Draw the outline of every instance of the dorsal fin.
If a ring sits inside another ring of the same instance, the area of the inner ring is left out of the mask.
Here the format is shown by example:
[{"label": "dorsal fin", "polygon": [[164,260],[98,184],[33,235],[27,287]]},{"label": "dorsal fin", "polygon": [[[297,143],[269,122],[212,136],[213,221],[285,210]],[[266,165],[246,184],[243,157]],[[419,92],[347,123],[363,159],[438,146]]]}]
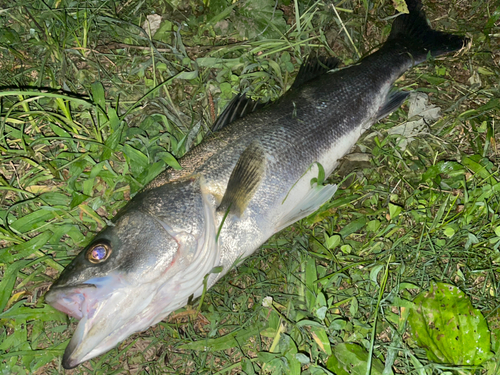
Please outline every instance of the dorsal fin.
[{"label": "dorsal fin", "polygon": [[291,89],[295,89],[312,80],[324,74],[330,70],[335,69],[341,61],[336,58],[324,56],[309,56],[304,62],[301,66],[293,84],[292,83]]},{"label": "dorsal fin", "polygon": [[[232,99],[221,114],[214,123],[211,130],[215,132],[220,130],[234,121],[267,105],[269,103],[257,101],[247,98],[245,94],[238,94]],[[340,62],[339,60],[333,57],[319,56],[309,56],[301,66],[294,82],[290,89],[294,89],[324,74],[330,70],[336,68]]]},{"label": "dorsal fin", "polygon": [[266,105],[267,103],[257,101],[247,98],[245,94],[238,94],[232,99],[221,114],[214,123],[212,127],[212,132],[215,132],[223,128],[237,119],[242,117]]}]

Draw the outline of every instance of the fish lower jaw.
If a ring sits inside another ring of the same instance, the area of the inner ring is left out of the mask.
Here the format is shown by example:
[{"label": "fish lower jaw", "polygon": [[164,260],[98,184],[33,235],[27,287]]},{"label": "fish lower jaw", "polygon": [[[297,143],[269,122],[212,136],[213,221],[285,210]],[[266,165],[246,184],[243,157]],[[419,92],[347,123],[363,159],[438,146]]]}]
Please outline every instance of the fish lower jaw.
[{"label": "fish lower jaw", "polygon": [[[145,331],[153,325],[164,319],[172,312],[185,305],[190,297],[179,292],[184,289],[182,283],[172,285],[167,283],[152,293],[139,304],[133,307],[137,312],[128,315],[124,320],[120,315],[125,306],[111,313],[103,311],[110,305],[115,305],[112,300],[113,298],[120,302],[119,292],[104,304],[90,311],[85,310],[85,314],[78,324],[73,337],[65,351],[62,364],[65,369],[73,368],[114,348],[134,333]],[[193,290],[195,295],[201,293],[203,289],[203,278],[196,277],[187,282]],[[142,293],[136,293],[134,298],[128,297],[136,302],[141,296],[148,295],[148,290],[142,290]],[[113,328],[109,327],[121,320],[121,324],[117,325]]]},{"label": "fish lower jaw", "polygon": [[[122,332],[126,331],[125,324],[117,331],[112,332],[108,337],[104,338],[100,344],[85,355],[79,359],[75,358],[73,361],[75,362],[74,367],[81,363],[82,363],[96,357],[112,349],[120,344],[122,340],[117,340],[114,336],[121,336]],[[70,355],[67,360],[71,360],[72,356]]]},{"label": "fish lower jaw", "polygon": [[[133,317],[108,333],[108,335],[103,337],[92,337],[95,331],[100,332],[105,331],[95,324],[95,319],[88,319],[85,317],[79,321],[79,323],[73,337],[66,349],[64,354],[62,364],[65,369],[71,369],[86,361],[96,357],[112,349],[118,345],[129,336],[136,332],[144,331],[150,326],[149,321],[136,329],[135,330],[131,324],[136,317]],[[94,345],[97,340],[97,345]]]}]

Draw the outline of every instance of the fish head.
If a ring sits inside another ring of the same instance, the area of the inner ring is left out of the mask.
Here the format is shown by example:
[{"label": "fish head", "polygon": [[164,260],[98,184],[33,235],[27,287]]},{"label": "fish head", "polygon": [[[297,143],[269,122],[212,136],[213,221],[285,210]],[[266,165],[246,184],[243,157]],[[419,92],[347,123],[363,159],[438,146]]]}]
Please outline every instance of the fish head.
[{"label": "fish head", "polygon": [[108,351],[133,333],[144,330],[159,321],[172,311],[182,306],[177,300],[181,299],[184,304],[189,296],[179,296],[181,272],[198,256],[200,250],[206,247],[206,238],[194,236],[188,232],[173,228],[152,214],[135,209],[121,214],[113,225],[109,226],[99,233],[95,238],[65,269],[46,295],[45,300],[56,309],[80,320],[73,336],[63,356],[63,367],[72,368],[83,362]]}]

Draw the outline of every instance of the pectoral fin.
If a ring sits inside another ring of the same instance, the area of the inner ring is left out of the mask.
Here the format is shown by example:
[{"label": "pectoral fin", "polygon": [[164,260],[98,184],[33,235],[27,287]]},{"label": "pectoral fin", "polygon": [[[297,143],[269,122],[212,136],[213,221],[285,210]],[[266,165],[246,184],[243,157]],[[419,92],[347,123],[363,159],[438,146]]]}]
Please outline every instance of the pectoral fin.
[{"label": "pectoral fin", "polygon": [[266,163],[265,153],[260,142],[254,141],[242,153],[230,177],[227,188],[220,205],[217,209],[218,212],[224,212],[228,210],[236,215],[241,216],[255,193],[260,184],[265,173]]}]

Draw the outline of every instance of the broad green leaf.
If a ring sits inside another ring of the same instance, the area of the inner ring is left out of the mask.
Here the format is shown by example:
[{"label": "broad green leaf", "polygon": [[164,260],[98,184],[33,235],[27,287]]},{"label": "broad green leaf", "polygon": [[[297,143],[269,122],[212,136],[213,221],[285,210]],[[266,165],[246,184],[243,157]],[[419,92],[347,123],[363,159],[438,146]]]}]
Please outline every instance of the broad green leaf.
[{"label": "broad green leaf", "polygon": [[454,236],[456,232],[454,228],[452,226],[446,226],[443,232],[448,238],[450,238]]},{"label": "broad green leaf", "polygon": [[253,366],[252,362],[247,358],[243,358],[242,362],[241,363],[242,371],[247,375],[255,375],[256,373]]},{"label": "broad green leaf", "polygon": [[178,74],[175,78],[180,79],[186,80],[190,80],[194,79],[198,77],[198,71],[196,70],[194,71],[184,71]]},{"label": "broad green leaf", "polygon": [[351,300],[351,302],[349,310],[352,316],[355,316],[358,312],[359,308],[359,304],[357,298],[355,297],[354,296]]},{"label": "broad green leaf", "polygon": [[173,155],[167,152],[163,152],[159,154],[161,155],[161,158],[166,164],[175,169],[178,170],[182,169],[180,165]]},{"label": "broad green leaf", "polygon": [[14,325],[12,333],[7,336],[0,344],[0,350],[2,351],[7,350],[12,351],[12,349],[18,350],[29,349],[29,345],[27,342],[27,336],[26,321],[22,320]]},{"label": "broad green leaf", "polygon": [[108,121],[108,118],[105,111],[106,111],[105,93],[104,88],[101,82],[95,82],[91,84],[91,89],[92,99],[94,103],[98,109],[96,109],[98,122],[98,126],[99,128]]},{"label": "broad green leaf", "polygon": [[101,161],[108,160],[113,152],[118,150],[121,136],[123,128],[123,126],[118,128],[118,129],[108,136],[105,142],[105,146],[101,155],[100,159]]},{"label": "broad green leaf", "polygon": [[[369,353],[360,345],[353,343],[342,343],[337,345],[333,349],[333,353],[329,358],[327,362],[327,369],[338,375],[366,375],[368,363]],[[381,375],[384,370],[384,365],[378,358],[372,357],[371,375]]]},{"label": "broad green leaf", "polygon": [[462,160],[463,164],[467,167],[481,178],[486,179],[490,177],[492,173],[489,172],[481,162],[484,160],[478,155],[474,155],[470,156],[464,156]]},{"label": "broad green leaf", "polygon": [[288,353],[295,354],[298,352],[296,343],[295,342],[290,336],[284,333],[283,332],[280,336],[279,347],[280,353],[284,354]]},{"label": "broad green leaf", "polygon": [[411,353],[409,353],[409,357],[411,362],[416,370],[418,375],[432,375],[433,372],[432,369],[426,367],[421,363],[417,357],[416,357]]},{"label": "broad green leaf", "polygon": [[465,169],[460,163],[451,161],[441,161],[436,164],[428,168],[426,172],[422,176],[422,181],[434,180],[437,177],[442,174],[445,174],[451,177],[457,176],[466,173]]},{"label": "broad green leaf", "polygon": [[30,239],[29,241],[0,250],[0,259],[5,262],[10,262],[27,257],[35,252],[45,245],[52,235],[52,231],[46,231]]},{"label": "broad green leaf", "polygon": [[47,192],[49,193],[44,193],[40,195],[40,197],[47,205],[54,206],[68,206],[70,199],[67,195],[61,193],[55,192]]},{"label": "broad green leaf", "polygon": [[70,207],[71,209],[79,205],[89,198],[89,196],[80,193],[75,191],[72,195],[72,199],[70,203]]},{"label": "broad green leaf", "polygon": [[[173,28],[173,23],[168,20],[164,20],[163,19],[159,28],[154,34],[154,40],[160,40],[158,41],[168,42]],[[156,69],[160,71],[168,71],[168,66],[164,63],[157,63],[156,65]]]},{"label": "broad green leaf", "polygon": [[404,13],[408,14],[409,12],[406,2],[403,0],[394,0],[395,7],[398,12]]},{"label": "broad green leaf", "polygon": [[211,19],[208,22],[209,25],[214,25],[221,20],[227,17],[231,13],[233,9],[237,4],[238,3],[233,3],[232,5],[228,6],[227,7],[227,2],[224,2],[220,0],[217,0],[213,1],[209,1],[210,11],[219,10],[220,13],[219,13]]},{"label": "broad green leaf", "polygon": [[305,293],[307,305],[309,310],[313,310],[316,305],[317,281],[317,273],[315,260],[313,257],[309,257],[306,263],[305,273],[305,277],[306,293]]},{"label": "broad green leaf", "polygon": [[389,211],[390,219],[392,220],[396,218],[397,218],[402,211],[402,207],[398,205],[391,203],[389,203]]},{"label": "broad green leaf", "polygon": [[105,109],[105,104],[106,106],[105,99],[105,93],[103,85],[99,82],[95,82],[91,84],[91,88],[92,98],[95,104],[99,106],[103,109]]},{"label": "broad green leaf", "polygon": [[83,186],[83,194],[88,196],[92,196],[93,194],[95,178],[97,177],[102,170],[104,166],[104,162],[100,162],[92,167],[92,169],[88,178],[84,181]]},{"label": "broad green leaf", "polygon": [[136,176],[140,175],[144,169],[148,167],[148,157],[138,150],[127,144],[124,144],[123,151],[132,171],[133,175]]},{"label": "broad green leaf", "polygon": [[330,344],[327,333],[323,327],[313,326],[310,327],[311,331],[311,334],[314,340],[321,350],[328,355],[332,355],[332,352]]},{"label": "broad green leaf", "polygon": [[83,241],[84,237],[77,225],[71,224],[66,224],[59,226],[53,226],[52,233],[48,232],[49,237],[48,238],[48,243],[52,245],[57,245],[61,240],[62,236],[67,236],[72,239],[74,244],[80,244],[81,241]]},{"label": "broad green leaf", "polygon": [[408,322],[411,334],[419,346],[425,349],[429,360],[436,362],[457,365],[477,366],[491,357],[490,346],[490,334],[486,321],[480,311],[473,307],[469,298],[458,288],[452,285],[443,283],[433,283],[429,291],[422,292],[414,299],[414,306],[410,312]]},{"label": "broad green leaf", "polygon": [[370,272],[370,280],[376,284],[378,285],[378,283],[377,278],[379,273],[384,267],[384,265],[380,264],[375,266],[374,266]]},{"label": "broad green leaf", "polygon": [[328,236],[325,232],[324,236],[325,238],[325,244],[328,249],[332,250],[336,248],[341,242],[341,236],[339,235]]},{"label": "broad green leaf", "polygon": [[494,72],[487,68],[482,67],[478,67],[477,70],[479,74],[488,75],[492,75],[496,74]]},{"label": "broad green leaf", "polygon": [[17,220],[11,224],[11,227],[19,232],[23,233],[40,227],[46,224],[46,221],[53,219],[57,215],[54,211],[42,208],[23,217]]},{"label": "broad green leaf", "polygon": [[279,65],[276,61],[270,60],[268,60],[268,62],[270,66],[273,70],[276,76],[282,79],[281,69]]},{"label": "broad green leaf", "polygon": [[346,225],[340,232],[340,235],[344,238],[345,238],[351,234],[356,232],[365,226],[367,221],[366,217],[362,217],[360,218],[355,220]]},{"label": "broad green leaf", "polygon": [[121,122],[117,114],[116,109],[113,108],[109,108],[108,111],[108,115],[111,129],[114,131],[118,130]]},{"label": "broad green leaf", "polygon": [[0,314],[0,319],[25,320],[32,320],[49,321],[51,320],[64,322],[67,320],[67,316],[63,313],[59,311],[48,305],[45,305],[41,308],[36,308],[32,307],[24,306],[25,301],[20,301],[6,311]]},{"label": "broad green leaf", "polygon": [[[282,361],[282,357],[278,358],[276,358],[269,361],[263,361],[262,372],[266,374],[280,374],[285,373],[286,369],[284,367],[285,363]],[[260,361],[262,357],[258,356],[258,357]]]},{"label": "broad green leaf", "polygon": [[326,315],[327,310],[328,312],[328,307],[326,306],[322,306],[316,310],[316,315],[320,320],[324,320]]},{"label": "broad green leaf", "polygon": [[301,364],[305,365],[310,363],[310,361],[309,357],[302,353],[297,353],[296,352],[295,357]]},{"label": "broad green leaf", "polygon": [[16,351],[12,351],[6,354],[0,355],[0,360],[4,360],[7,358],[14,356],[24,357],[27,356],[35,356],[33,357],[42,356],[51,356],[54,358],[60,356],[64,353],[65,348],[69,342],[68,340],[57,346],[53,347],[54,349],[27,350]]},{"label": "broad green leaf", "polygon": [[425,80],[433,85],[437,86],[445,82],[447,82],[447,79],[445,78],[437,77],[427,74],[423,74],[422,73],[421,78]]},{"label": "broad green leaf", "polygon": [[277,353],[262,352],[258,352],[257,355],[261,362],[270,362],[279,357],[281,355]]},{"label": "broad green leaf", "polygon": [[146,184],[152,180],[159,174],[164,170],[165,165],[163,161],[162,161],[151,164],[147,167],[141,174],[138,179],[138,181],[145,185]]},{"label": "broad green leaf", "polygon": [[372,220],[367,223],[367,227],[366,230],[370,232],[375,232],[380,228],[381,224],[382,223],[378,220]]},{"label": "broad green leaf", "polygon": [[318,162],[315,163],[315,164],[318,168],[318,177],[312,178],[310,182],[312,187],[313,184],[317,184],[318,186],[323,185],[325,178],[325,174],[324,167]]},{"label": "broad green leaf", "polygon": [[10,265],[9,265],[3,273],[2,279],[0,282],[0,312],[2,312],[7,305],[7,301],[8,302],[16,281],[17,273],[29,263],[30,263],[30,260],[20,260]]},{"label": "broad green leaf", "polygon": [[240,346],[245,344],[249,338],[256,336],[262,331],[263,327],[262,323],[257,323],[244,329],[240,329],[218,338],[202,340],[188,343],[180,346],[181,349],[201,350],[204,351],[206,350],[213,351],[223,350]]},{"label": "broad green leaf", "polygon": [[76,161],[72,163],[69,167],[69,175],[71,176],[68,181],[68,185],[72,190],[76,190],[75,183],[76,180],[89,164],[88,160],[84,158]]},{"label": "broad green leaf", "polygon": [[286,373],[292,375],[300,375],[301,373],[301,365],[300,361],[296,358],[296,353],[288,352],[287,352],[284,357],[287,361],[286,362],[287,367],[286,365],[285,369],[287,370]]},{"label": "broad green leaf", "polygon": [[335,330],[341,330],[345,329],[346,325],[347,325],[347,321],[341,318],[336,318],[338,319],[333,320],[329,328]]},{"label": "broad green leaf", "polygon": [[10,28],[6,27],[2,27],[0,30],[0,38],[1,42],[7,45],[12,45],[16,43],[20,42],[20,37],[18,33],[14,30]]}]

